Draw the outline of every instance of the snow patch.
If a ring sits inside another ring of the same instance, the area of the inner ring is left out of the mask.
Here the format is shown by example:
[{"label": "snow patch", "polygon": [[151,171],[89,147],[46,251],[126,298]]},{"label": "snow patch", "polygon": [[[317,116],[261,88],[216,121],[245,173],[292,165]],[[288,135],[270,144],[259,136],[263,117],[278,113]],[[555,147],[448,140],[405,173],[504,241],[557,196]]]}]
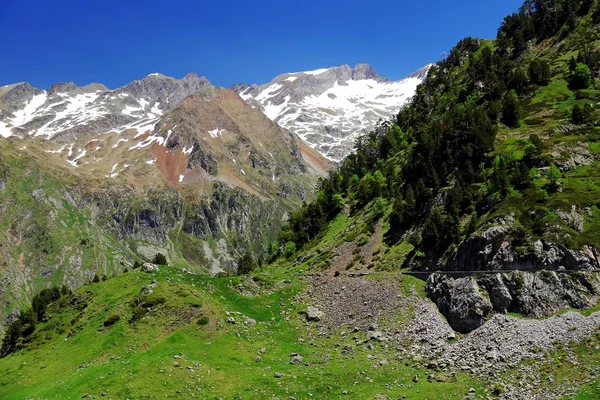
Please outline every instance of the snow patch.
[{"label": "snow patch", "polygon": [[127,142],[130,140],[126,139],[120,139],[112,146],[112,148],[116,148],[120,145],[118,144],[122,142]]},{"label": "snow patch", "polygon": [[213,138],[217,138],[226,130],[224,129],[215,128],[214,130],[210,131],[208,131],[209,135]]},{"label": "snow patch", "polygon": [[[82,158],[86,154],[86,150],[84,148],[74,159],[70,160],[66,160],[74,167],[77,167],[78,165],[78,160]],[[72,153],[70,150],[70,154]]]}]

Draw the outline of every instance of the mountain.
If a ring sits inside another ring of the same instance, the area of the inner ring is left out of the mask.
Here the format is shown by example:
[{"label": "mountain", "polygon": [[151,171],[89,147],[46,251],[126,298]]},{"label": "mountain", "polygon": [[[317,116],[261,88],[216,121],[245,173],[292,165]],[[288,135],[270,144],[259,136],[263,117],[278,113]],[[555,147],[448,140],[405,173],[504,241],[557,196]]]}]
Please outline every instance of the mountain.
[{"label": "mountain", "polygon": [[[598,399],[600,383],[600,121],[598,81],[600,74],[600,5],[597,1],[529,0],[517,12],[504,18],[495,40],[465,38],[429,70],[410,101],[392,118],[356,140],[356,149],[323,178],[318,173],[324,162],[309,147],[230,90],[206,85],[165,112],[151,128],[101,134],[73,132],[51,139],[36,136],[10,137],[0,141],[0,307],[6,329],[0,349],[0,398],[221,398],[494,399],[509,400]],[[8,118],[21,116],[17,108]]]},{"label": "mountain", "polygon": [[111,91],[102,84],[91,84],[80,88],[71,82],[53,84],[48,90],[41,90],[26,83],[8,85],[0,88],[0,136],[8,137],[14,135],[22,137],[26,135],[41,136],[61,142],[65,142],[81,134],[90,133],[99,134],[133,128],[141,132],[153,126],[164,113],[176,107],[183,98],[211,85],[206,78],[200,78],[194,74],[189,74],[179,80],[156,73]]},{"label": "mountain", "polygon": [[111,276],[132,267],[135,261],[150,261],[159,253],[164,254],[169,262],[196,273],[235,274],[244,255],[252,254],[256,263],[262,261],[279,232],[286,213],[311,197],[318,179],[328,171],[329,162],[295,136],[243,101],[233,90],[212,86],[208,80],[190,74],[180,80],[154,74],[114,90],[95,84],[77,88],[73,83],[57,84],[44,91],[25,83],[6,86],[0,91],[2,134],[0,141],[0,235],[0,248],[0,322],[10,323],[38,291],[52,285],[76,288],[99,276]]},{"label": "mountain", "polygon": [[250,104],[262,110],[269,118],[297,135],[330,160],[339,162],[353,150],[354,142],[357,137],[373,130],[379,122],[387,120],[398,113],[399,109],[414,95],[417,86],[424,80],[431,65],[424,67],[400,81],[391,81],[381,76],[368,64],[359,64],[352,68],[347,65],[320,70],[281,74],[269,83],[261,85],[237,85],[233,88]]}]

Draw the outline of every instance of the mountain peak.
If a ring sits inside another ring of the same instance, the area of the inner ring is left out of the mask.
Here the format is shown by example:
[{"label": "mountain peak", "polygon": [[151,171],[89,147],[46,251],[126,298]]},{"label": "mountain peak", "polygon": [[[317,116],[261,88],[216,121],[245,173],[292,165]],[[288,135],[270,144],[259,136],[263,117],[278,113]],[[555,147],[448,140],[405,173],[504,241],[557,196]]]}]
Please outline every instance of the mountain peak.
[{"label": "mountain peak", "polygon": [[48,94],[53,95],[51,94],[60,93],[67,93],[76,89],[77,89],[77,87],[74,82],[70,81],[68,82],[59,82],[52,85],[48,90]]},{"label": "mountain peak", "polygon": [[241,84],[233,87],[247,103],[261,109],[271,119],[283,127],[296,134],[330,160],[339,161],[346,157],[352,150],[355,138],[374,129],[380,120],[391,118],[413,96],[417,86],[425,77],[428,66],[414,74],[414,78],[393,82],[381,76],[369,64],[359,63],[353,68],[347,65],[279,75],[269,83],[262,85],[254,85]]},{"label": "mountain peak", "polygon": [[426,78],[429,71],[434,65],[435,64],[427,64],[411,74],[406,77],[406,79],[412,78],[416,79],[423,80]]}]

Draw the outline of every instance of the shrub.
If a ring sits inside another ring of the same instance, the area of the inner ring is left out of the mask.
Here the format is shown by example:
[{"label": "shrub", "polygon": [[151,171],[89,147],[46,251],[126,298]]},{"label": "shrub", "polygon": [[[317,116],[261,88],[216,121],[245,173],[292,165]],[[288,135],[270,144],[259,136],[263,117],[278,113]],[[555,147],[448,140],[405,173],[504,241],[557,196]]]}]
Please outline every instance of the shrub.
[{"label": "shrub", "polygon": [[162,253],[157,253],[154,258],[152,262],[155,264],[160,265],[167,265],[167,260],[166,256]]},{"label": "shrub", "polygon": [[558,190],[560,186],[559,181],[562,177],[561,173],[559,169],[556,165],[552,164],[549,169],[546,175],[548,180],[550,181],[548,185],[548,189],[552,192],[554,192]]},{"label": "shrub", "polygon": [[133,322],[141,320],[147,313],[147,311],[145,308],[139,307],[135,307],[133,310],[131,319],[130,319],[129,323],[133,323]]},{"label": "shrub", "polygon": [[585,104],[583,108],[576,104],[573,108],[572,113],[572,123],[578,125],[588,124],[592,122],[592,114],[593,110],[591,104]]},{"label": "shrub", "polygon": [[207,325],[209,322],[210,321],[208,316],[202,316],[202,317],[198,319],[197,324],[203,326]]},{"label": "shrub", "polygon": [[119,321],[120,320],[120,316],[118,314],[114,314],[110,316],[103,322],[104,327],[109,327],[113,325]]},{"label": "shrub", "polygon": [[285,244],[284,253],[284,257],[288,258],[296,252],[296,243],[290,241]]},{"label": "shrub", "polygon": [[247,274],[256,269],[258,265],[257,265],[256,261],[252,255],[248,250],[238,261],[238,275],[243,275]]},{"label": "shrub", "polygon": [[96,283],[100,282],[100,279],[98,275],[96,274],[95,274],[93,279],[92,282]]},{"label": "shrub", "polygon": [[386,199],[381,197],[378,197],[375,201],[375,202],[373,206],[373,215],[375,219],[378,219],[382,217],[386,212],[388,208],[388,203]]},{"label": "shrub", "polygon": [[151,308],[161,304],[165,303],[166,301],[165,297],[154,294],[150,295],[148,295],[143,297],[139,299],[138,304],[142,307],[147,308]]},{"label": "shrub", "polygon": [[592,82],[592,76],[590,68],[586,64],[582,63],[577,63],[574,70],[571,75],[570,84],[570,89],[575,90],[585,89],[589,87]]}]

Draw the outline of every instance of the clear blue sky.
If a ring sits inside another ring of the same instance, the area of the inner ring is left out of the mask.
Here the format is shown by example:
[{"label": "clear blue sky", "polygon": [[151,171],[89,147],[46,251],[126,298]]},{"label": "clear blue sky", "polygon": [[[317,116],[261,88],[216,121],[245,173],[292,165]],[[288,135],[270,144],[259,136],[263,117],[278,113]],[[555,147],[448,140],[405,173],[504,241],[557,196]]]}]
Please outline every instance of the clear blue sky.
[{"label": "clear blue sky", "polygon": [[156,71],[179,78],[189,72],[195,72],[217,85],[228,86],[239,82],[264,83],[281,73],[363,62],[371,64],[379,73],[391,79],[400,79],[428,62],[435,62],[460,39],[466,36],[493,38],[504,16],[517,10],[523,0],[461,0],[457,1],[441,0],[420,1],[390,0],[343,1],[335,0],[244,0],[185,1],[125,0],[0,0],[0,86],[25,80],[42,89],[57,81],[73,81],[79,85],[100,81],[112,89]]}]

